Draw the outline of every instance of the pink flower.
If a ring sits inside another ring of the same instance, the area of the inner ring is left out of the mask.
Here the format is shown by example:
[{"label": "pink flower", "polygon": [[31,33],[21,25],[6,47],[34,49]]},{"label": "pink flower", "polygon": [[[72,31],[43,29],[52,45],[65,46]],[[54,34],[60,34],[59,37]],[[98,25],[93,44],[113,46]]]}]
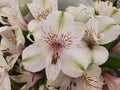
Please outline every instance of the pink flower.
[{"label": "pink flower", "polygon": [[[104,74],[105,83],[107,84],[108,88],[107,90],[120,90],[120,78],[113,76],[107,73]],[[105,90],[106,90],[106,89],[105,88]]]}]

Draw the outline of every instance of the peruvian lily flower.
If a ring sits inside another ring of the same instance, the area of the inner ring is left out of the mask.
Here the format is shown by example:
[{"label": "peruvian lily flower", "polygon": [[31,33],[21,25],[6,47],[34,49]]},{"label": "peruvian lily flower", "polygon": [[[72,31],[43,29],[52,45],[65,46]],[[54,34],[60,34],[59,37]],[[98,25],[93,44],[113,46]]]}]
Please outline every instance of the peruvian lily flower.
[{"label": "peruvian lily flower", "polygon": [[105,83],[106,83],[108,88],[104,90],[120,90],[120,78],[113,76],[107,73],[104,74]]},{"label": "peruvian lily flower", "polygon": [[11,90],[11,85],[9,77],[8,72],[9,69],[5,60],[3,57],[2,53],[0,51],[0,89],[3,90]]},{"label": "peruvian lily flower", "polygon": [[37,25],[41,26],[40,27],[39,31],[40,33],[39,38],[40,36],[40,40],[29,46],[25,49],[24,50],[22,56],[24,68],[32,72],[36,72],[41,70],[45,68],[47,77],[50,80],[55,80],[59,73],[61,71],[69,76],[73,77],[77,77],[82,75],[83,72],[87,67],[89,63],[88,58],[86,57],[84,52],[79,48],[77,46],[80,40],[83,35],[83,33],[77,28],[75,24],[74,17],[70,14],[66,12],[57,11],[48,15],[48,16],[45,21],[42,22],[44,23],[37,24],[35,20],[33,23],[33,21],[29,23],[28,28],[30,29],[34,29],[33,27]]},{"label": "peruvian lily flower", "polygon": [[89,6],[85,6],[84,4],[81,4],[77,7],[71,6],[66,9],[67,12],[71,13],[74,17],[76,21],[81,21],[79,22],[85,23],[92,17],[94,16],[94,8],[93,8]]},{"label": "peruvian lily flower", "polygon": [[113,3],[109,1],[103,2],[104,1],[99,1],[94,3],[95,6],[95,10],[96,14],[104,16],[108,16],[114,19],[117,24],[120,24],[120,9],[116,9],[118,8],[112,6],[113,4]]},{"label": "peruvian lily flower", "polygon": [[89,59],[91,62],[92,63],[96,63],[94,64],[100,65],[106,62],[108,58],[109,54],[107,49],[104,47],[100,45],[103,45],[109,43],[113,41],[118,38],[118,37],[120,34],[120,26],[115,24],[114,20],[111,18],[104,16],[103,17],[101,16],[99,17],[93,18],[88,21],[84,27],[84,29],[83,29],[85,32],[81,42],[79,43],[81,43],[79,47],[81,47],[82,50],[83,48],[86,53],[86,55],[88,55]]},{"label": "peruvian lily flower", "polygon": [[72,78],[62,74],[53,82],[48,81],[47,83],[48,89],[51,85],[51,87],[55,87],[55,88],[59,87],[60,89],[61,90],[102,90],[103,84],[103,80],[100,75],[101,75],[101,70],[97,65],[93,65],[88,68],[87,69],[81,77],[76,78]]},{"label": "peruvian lily flower", "polygon": [[14,65],[16,61],[20,55],[24,47],[24,43],[25,43],[24,37],[22,33],[22,30],[18,27],[10,27],[4,26],[6,27],[1,27],[0,29],[0,33],[2,37],[1,41],[1,45],[0,46],[1,50],[6,58],[8,64],[11,69]]},{"label": "peruvian lily flower", "polygon": [[48,15],[50,13],[57,10],[58,6],[57,8],[57,0],[33,0],[33,2],[28,4],[28,7],[34,18],[40,21],[43,19],[45,19]]},{"label": "peruvian lily flower", "polygon": [[0,20],[4,25],[11,26],[20,26],[23,30],[27,30],[27,24],[24,20],[19,9],[18,0],[8,0],[9,6],[3,7],[0,9]]}]

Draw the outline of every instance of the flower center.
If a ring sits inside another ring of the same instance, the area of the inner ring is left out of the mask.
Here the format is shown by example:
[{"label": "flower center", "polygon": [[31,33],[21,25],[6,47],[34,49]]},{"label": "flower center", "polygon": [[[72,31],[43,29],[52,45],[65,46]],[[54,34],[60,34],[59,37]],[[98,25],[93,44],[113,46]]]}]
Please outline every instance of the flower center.
[{"label": "flower center", "polygon": [[88,76],[88,74],[83,74],[82,79],[85,84],[91,87],[98,89],[100,89],[100,85],[96,85],[99,84],[99,81],[97,77]]},{"label": "flower center", "polygon": [[103,34],[97,34],[94,30],[90,29],[87,29],[85,32],[85,34],[84,39],[87,44],[88,44],[88,47],[93,48],[91,47],[99,45],[99,41],[102,37],[103,39]]},{"label": "flower center", "polygon": [[52,64],[56,64],[58,59],[60,58],[60,52],[61,52],[63,48],[67,48],[71,47],[72,43],[72,39],[70,35],[64,34],[59,35],[57,34],[51,33],[47,33],[46,35],[45,33],[44,40],[48,45],[50,49],[51,49],[53,53],[52,57],[53,61],[52,59]]}]

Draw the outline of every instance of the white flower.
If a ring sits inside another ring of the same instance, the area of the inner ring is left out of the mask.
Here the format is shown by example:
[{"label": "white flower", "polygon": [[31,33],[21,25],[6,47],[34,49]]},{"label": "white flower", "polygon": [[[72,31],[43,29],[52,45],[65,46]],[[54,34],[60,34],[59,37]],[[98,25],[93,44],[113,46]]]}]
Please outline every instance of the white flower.
[{"label": "white flower", "polygon": [[18,0],[8,0],[9,6],[3,7],[0,9],[0,21],[5,25],[12,26],[10,25],[15,26],[19,26],[24,30],[28,29],[27,28],[27,25],[23,18],[19,9],[18,2]]},{"label": "white flower", "polygon": [[[81,76],[83,72],[87,67],[89,63],[88,59],[85,55],[83,51],[80,50],[82,49],[77,48],[77,45],[81,38],[83,34],[81,32],[78,28],[75,27],[75,24],[74,17],[70,14],[66,12],[63,12],[57,11],[48,15],[48,16],[44,22],[37,25],[41,25],[38,27],[40,27],[39,31],[40,33],[39,37],[41,38],[39,40],[36,44],[36,42],[28,47],[24,50],[22,55],[24,68],[30,71],[35,72],[39,71],[45,68],[47,77],[50,80],[55,80],[61,70],[66,74],[70,76],[75,77]],[[31,29],[34,29],[34,24],[36,27],[36,22],[35,21],[31,21],[28,26],[30,30]]]},{"label": "white flower", "polygon": [[4,26],[6,27],[1,27],[0,29],[0,33],[2,37],[1,42],[0,48],[3,53],[5,56],[9,66],[11,69],[13,67],[16,61],[20,55],[24,47],[24,43],[25,43],[24,37],[22,33],[22,30],[18,27],[10,27]]},{"label": "white flower", "polygon": [[82,42],[81,40],[79,47],[81,47],[81,49],[85,49],[84,50],[90,59],[91,63],[97,63],[95,64],[100,65],[107,61],[109,55],[108,50],[104,47],[100,45],[103,45],[109,43],[113,41],[118,38],[118,37],[120,34],[120,26],[115,24],[114,20],[111,18],[105,16],[101,17],[103,16],[98,16],[100,17],[93,18],[88,21],[84,27],[84,31],[85,31],[83,39],[82,37]]},{"label": "white flower", "polygon": [[120,9],[118,9],[115,7],[114,7],[112,2],[108,1],[104,2],[103,1],[99,1],[94,3],[95,7],[95,10],[96,14],[104,16],[108,16],[114,19],[117,24],[120,24]]},{"label": "white flower", "polygon": [[87,22],[90,18],[94,16],[94,8],[93,8],[89,6],[85,6],[84,4],[80,4],[78,7],[70,6],[67,8],[66,9],[67,12],[71,13],[74,17],[76,21],[79,21],[83,23]]},{"label": "white flower", "polygon": [[76,78],[72,78],[65,75],[64,74],[60,74],[58,78],[53,82],[48,81],[47,83],[47,87],[53,87],[58,88],[59,86],[60,90],[102,90],[103,84],[103,80],[101,76],[101,70],[97,65],[93,65],[87,68],[87,69],[81,77]]},{"label": "white flower", "polygon": [[40,20],[41,22],[41,20],[46,18],[48,15],[50,13],[57,10],[57,0],[33,0],[33,2],[28,4],[28,6],[30,10],[30,11],[35,19]]},{"label": "white flower", "polygon": [[0,53],[0,89],[3,90],[11,90],[11,85],[8,73],[8,67],[6,62],[2,55],[1,51]]}]

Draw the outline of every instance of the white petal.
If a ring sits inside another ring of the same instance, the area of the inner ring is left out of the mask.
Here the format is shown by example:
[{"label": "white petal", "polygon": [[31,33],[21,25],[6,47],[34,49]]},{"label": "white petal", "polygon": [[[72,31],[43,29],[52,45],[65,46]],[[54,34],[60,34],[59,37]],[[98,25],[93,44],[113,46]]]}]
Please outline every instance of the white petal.
[{"label": "white petal", "polygon": [[13,31],[15,31],[16,41],[17,41],[17,45],[19,48],[19,45],[23,45],[24,47],[25,39],[23,35],[22,30],[19,28],[17,28]]},{"label": "white petal", "polygon": [[97,46],[93,47],[93,48],[91,52],[91,59],[93,59],[94,63],[98,65],[101,65],[107,61],[108,59],[109,54],[107,49],[101,46]]},{"label": "white petal", "polygon": [[89,61],[87,55],[86,57],[84,51],[80,51],[82,50],[78,48],[73,48],[68,50],[67,50],[63,52],[63,55],[61,55],[62,65],[62,71],[67,75],[73,77],[77,77],[81,76],[84,70],[88,67]]},{"label": "white petal", "polygon": [[33,3],[28,4],[28,9],[29,7],[30,11],[35,19],[40,20],[41,22],[41,20],[46,18],[47,15],[53,11],[56,11],[57,9],[57,0],[33,0]]},{"label": "white petal", "polygon": [[112,25],[110,26],[106,29],[104,31],[103,30],[101,34],[103,34],[103,38],[100,40],[99,41],[100,44],[106,44],[111,42],[118,38],[118,37],[120,34],[120,26],[118,25]]},{"label": "white petal", "polygon": [[57,11],[55,12],[54,12],[48,15],[48,17],[46,19],[45,23],[50,26],[49,27],[48,30],[50,27],[53,31],[53,32],[57,33],[66,32],[66,29],[68,31],[69,29],[69,33],[71,29],[72,30],[71,28],[73,28],[75,24],[74,17],[70,14],[66,12],[63,12]]},{"label": "white petal", "polygon": [[100,16],[96,17],[96,19],[99,23],[98,22],[99,26],[99,32],[101,32],[107,27],[112,24],[115,24],[114,19],[111,18],[106,16]]},{"label": "white petal", "polygon": [[11,85],[8,73],[6,71],[6,73],[2,82],[0,86],[0,89],[3,90],[11,90]]},{"label": "white petal", "polygon": [[7,63],[3,57],[1,51],[0,54],[0,66],[6,69],[8,68]]},{"label": "white petal", "polygon": [[93,30],[97,33],[99,29],[99,25],[98,27],[99,23],[98,20],[95,18],[91,18],[86,24],[84,29],[85,31],[93,29],[91,30]]},{"label": "white petal", "polygon": [[[100,76],[102,71],[100,67],[97,65],[94,64],[90,66],[90,68],[89,66],[85,72],[86,73],[90,76],[100,77],[98,76]],[[95,72],[96,72],[96,73],[95,74]]]},{"label": "white petal", "polygon": [[28,25],[28,29],[30,32],[34,37],[36,41],[38,41],[36,40],[41,38],[40,28],[40,24],[42,24],[37,20],[31,20]]},{"label": "white petal", "polygon": [[47,53],[45,49],[45,48],[42,47],[38,45],[34,44],[33,44],[29,46],[24,50],[22,55],[24,68],[30,71],[35,72],[42,70],[45,66],[45,60],[46,56],[44,56],[48,54]]},{"label": "white petal", "polygon": [[76,21],[80,21],[84,23],[88,21],[92,16],[93,18],[94,13],[94,9],[91,7],[86,7],[85,5],[81,4],[77,7],[75,7],[71,6],[66,9],[67,12],[71,13],[74,17]]},{"label": "white petal", "polygon": [[47,79],[51,81],[54,81],[57,77],[60,72],[61,68],[61,61],[58,59],[56,63],[57,64],[52,64],[52,55],[48,55],[46,61],[46,71]]},{"label": "white petal", "polygon": [[116,14],[112,17],[114,18],[116,23],[119,24],[120,24],[120,10],[116,11],[118,13],[114,13]]}]

